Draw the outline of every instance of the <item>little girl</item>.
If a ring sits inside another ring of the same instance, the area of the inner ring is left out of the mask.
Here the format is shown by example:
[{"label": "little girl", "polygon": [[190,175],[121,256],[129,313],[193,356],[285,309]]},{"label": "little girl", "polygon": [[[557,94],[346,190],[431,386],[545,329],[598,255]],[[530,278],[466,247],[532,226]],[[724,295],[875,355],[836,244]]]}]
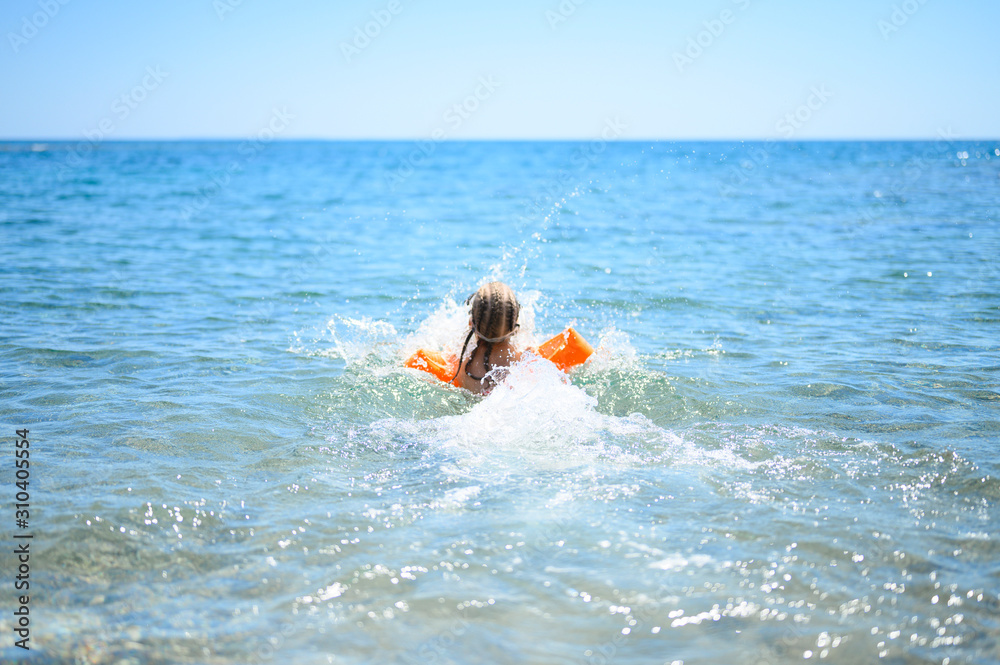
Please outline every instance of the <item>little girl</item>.
[{"label": "little girl", "polygon": [[[451,382],[477,394],[488,393],[502,377],[502,373],[493,370],[507,367],[520,359],[520,355],[510,340],[519,326],[518,321],[520,307],[514,292],[503,282],[493,282],[483,286],[465,302],[471,304],[470,329],[459,356],[459,364]],[[464,363],[465,353],[474,334],[477,339],[470,357]]]}]

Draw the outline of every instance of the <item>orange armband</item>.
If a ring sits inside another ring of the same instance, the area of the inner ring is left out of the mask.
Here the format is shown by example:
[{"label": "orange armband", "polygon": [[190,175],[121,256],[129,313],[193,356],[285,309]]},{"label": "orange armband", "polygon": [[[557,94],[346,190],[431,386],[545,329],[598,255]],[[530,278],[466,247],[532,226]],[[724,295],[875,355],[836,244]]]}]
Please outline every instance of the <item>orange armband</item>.
[{"label": "orange armband", "polygon": [[450,382],[452,378],[456,373],[457,365],[457,360],[453,358],[445,359],[442,353],[420,349],[405,361],[405,366],[411,368],[421,370],[429,373],[446,383]]},{"label": "orange armband", "polygon": [[[582,364],[593,354],[593,347],[573,328],[567,327],[564,331],[541,344],[534,352],[554,363],[560,370],[565,371]],[[447,383],[455,375],[457,367],[457,359],[453,357],[446,358],[439,352],[419,349],[405,361],[406,367],[424,371]]]},{"label": "orange armband", "polygon": [[561,370],[566,371],[585,362],[593,352],[593,347],[576,331],[571,327],[567,327],[563,332],[553,337],[538,347],[537,354],[553,362]]}]

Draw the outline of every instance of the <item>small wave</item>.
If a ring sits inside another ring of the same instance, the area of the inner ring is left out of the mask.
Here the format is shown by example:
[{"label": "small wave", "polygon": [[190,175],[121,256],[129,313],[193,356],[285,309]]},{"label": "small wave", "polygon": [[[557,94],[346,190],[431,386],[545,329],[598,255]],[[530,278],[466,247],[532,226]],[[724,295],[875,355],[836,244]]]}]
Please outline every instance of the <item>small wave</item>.
[{"label": "small wave", "polygon": [[329,319],[323,328],[295,332],[293,341],[288,349],[291,353],[340,359],[348,366],[363,364],[366,359],[372,358],[383,361],[395,358],[398,341],[398,334],[394,326],[386,322],[365,317],[354,318],[335,315]]},{"label": "small wave", "polygon": [[[642,408],[649,383],[670,391],[668,378],[646,368],[626,333],[609,326],[597,336],[595,352],[586,365],[567,375],[547,361],[532,357],[511,367],[496,388],[486,397],[473,396],[401,365],[403,359],[418,348],[440,349],[457,355],[468,324],[467,308],[448,297],[407,335],[400,335],[391,323],[365,318],[331,317],[322,329],[298,331],[290,352],[342,359],[349,371],[338,379],[330,395],[345,412],[343,419],[333,418],[333,428],[345,423],[353,433],[350,446],[355,454],[421,449],[439,457],[439,466],[448,466],[449,473],[496,480],[514,474],[581,469],[589,473],[646,464],[738,468],[754,464],[728,449],[703,446],[696,436],[688,442],[667,427],[650,420]],[[523,349],[538,343],[532,312],[541,294],[527,291],[522,307],[521,328],[515,340]],[[373,418],[366,424],[360,413]]]}]

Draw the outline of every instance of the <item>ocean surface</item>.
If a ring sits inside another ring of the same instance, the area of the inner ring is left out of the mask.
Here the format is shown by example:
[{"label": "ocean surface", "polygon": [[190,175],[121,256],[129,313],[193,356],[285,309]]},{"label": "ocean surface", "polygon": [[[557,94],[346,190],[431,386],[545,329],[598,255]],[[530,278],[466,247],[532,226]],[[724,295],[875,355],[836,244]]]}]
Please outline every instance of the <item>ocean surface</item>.
[{"label": "ocean surface", "polygon": [[[1000,648],[1000,142],[945,138],[924,142],[232,142],[0,144],[0,551],[0,660],[39,663],[685,663],[998,663]],[[456,348],[463,339],[466,295],[491,278],[510,283],[524,304],[518,343],[527,347],[573,324],[598,350],[568,377],[542,362],[519,366],[489,397],[475,397],[401,365],[416,348]],[[30,532],[30,653],[16,647],[15,537]],[[30,520],[15,528],[15,429],[30,429]]]}]

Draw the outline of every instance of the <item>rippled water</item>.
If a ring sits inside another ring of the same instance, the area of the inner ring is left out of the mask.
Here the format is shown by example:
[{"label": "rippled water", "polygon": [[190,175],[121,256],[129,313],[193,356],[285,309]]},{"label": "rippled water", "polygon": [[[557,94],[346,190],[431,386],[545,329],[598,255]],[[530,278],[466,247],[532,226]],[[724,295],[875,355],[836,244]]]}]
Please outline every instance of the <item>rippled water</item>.
[{"label": "rippled water", "polygon": [[[993,663],[1000,660],[999,374],[1000,143],[945,140],[923,143],[440,143],[327,143],[5,144],[0,147],[0,378],[4,486],[13,485],[13,429],[30,427],[32,459],[32,662],[399,663]],[[400,367],[414,348],[457,345],[466,316],[458,302],[487,278],[505,279],[523,300],[521,343],[537,342],[572,322],[599,350],[570,380],[544,364],[527,364],[484,400]],[[0,660],[25,658],[13,644],[13,558],[6,553],[0,591]],[[11,543],[13,508],[6,503],[0,520]]]}]

